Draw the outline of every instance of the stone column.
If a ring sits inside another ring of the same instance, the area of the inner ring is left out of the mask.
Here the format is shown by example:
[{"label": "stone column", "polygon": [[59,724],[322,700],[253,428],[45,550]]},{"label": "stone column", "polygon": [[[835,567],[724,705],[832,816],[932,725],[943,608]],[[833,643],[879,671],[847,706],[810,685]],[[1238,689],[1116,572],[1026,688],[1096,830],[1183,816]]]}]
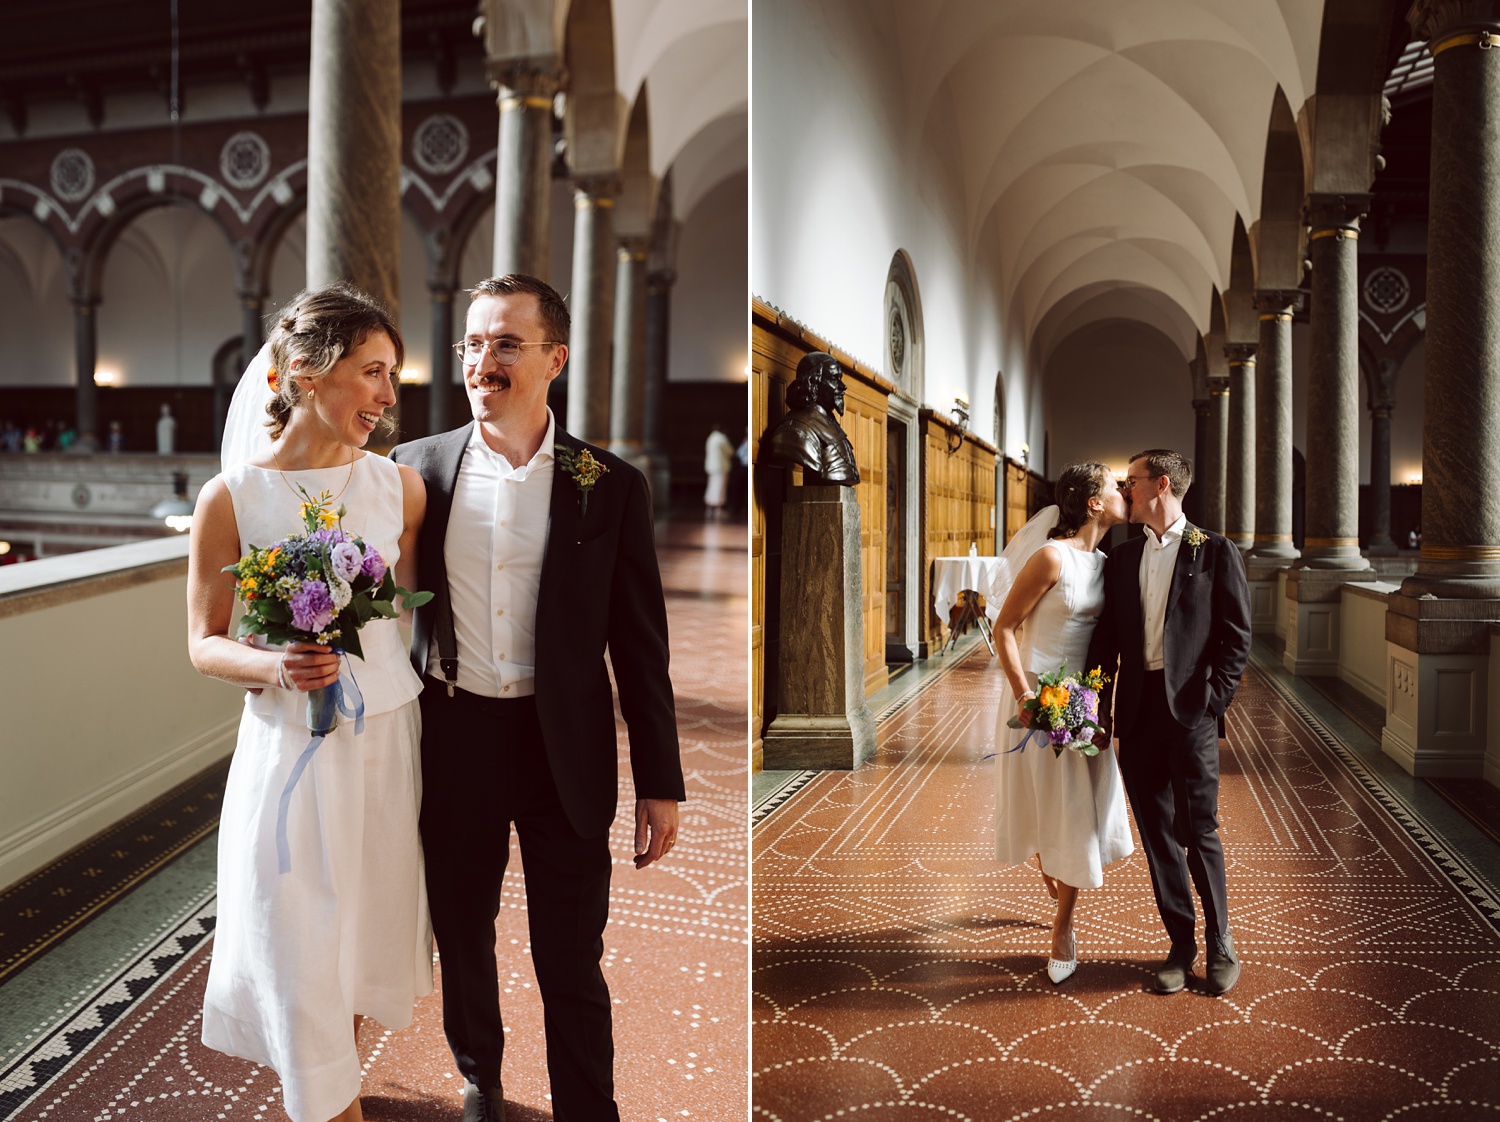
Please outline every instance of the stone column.
[{"label": "stone column", "polygon": [[1211,467],[1212,419],[1210,398],[1198,398],[1191,401],[1195,414],[1194,441],[1194,465],[1195,481],[1188,491],[1187,502],[1191,504],[1188,513],[1189,521],[1202,525],[1208,525],[1210,504],[1208,497],[1210,488],[1208,484]]},{"label": "stone column", "polygon": [[558,67],[533,60],[503,60],[491,64],[490,78],[499,88],[499,122],[493,267],[494,274],[522,273],[546,279],[549,270],[553,100],[559,85]]},{"label": "stone column", "polygon": [[254,358],[265,341],[263,324],[264,296],[260,292],[240,291],[242,314],[242,371]]},{"label": "stone column", "polygon": [[1225,534],[1244,554],[1254,545],[1254,500],[1256,484],[1255,441],[1255,393],[1256,343],[1233,343],[1224,346],[1230,372],[1226,469],[1226,499]]},{"label": "stone column", "polygon": [[676,275],[673,270],[652,270],[647,277],[645,349],[645,379],[643,409],[643,436],[646,454],[652,465],[652,484],[658,507],[670,496],[670,464],[662,439],[664,428],[664,405],[670,348],[670,316],[671,294]]},{"label": "stone column", "polygon": [[458,359],[451,345],[458,340],[454,325],[453,288],[444,283],[429,283],[431,306],[430,376],[428,410],[428,435],[441,433],[458,425],[459,419],[451,408],[453,396],[452,373]]},{"label": "stone column", "polygon": [[401,76],[399,0],[313,0],[308,126],[307,287],[346,281],[375,298],[399,321],[400,263]]},{"label": "stone column", "polygon": [[1426,362],[1424,381],[1422,543],[1418,572],[1402,586],[1407,595],[1500,600],[1500,504],[1493,499],[1493,481],[1500,478],[1500,356],[1494,345],[1500,330],[1500,77],[1500,54],[1493,52],[1500,30],[1500,4],[1474,1],[1452,3],[1418,0],[1407,17],[1420,37],[1429,39],[1434,62],[1434,80],[1428,250]]},{"label": "stone column", "polygon": [[1434,62],[1428,249],[1426,366],[1424,379],[1422,545],[1417,570],[1388,601],[1386,620],[1388,698],[1382,749],[1414,775],[1481,777],[1500,786],[1500,722],[1489,708],[1500,704],[1491,638],[1500,619],[1500,503],[1495,502],[1493,480],[1500,476],[1500,356],[1494,349],[1500,326],[1500,196],[1500,50],[1500,5],[1490,0],[1416,0],[1406,16],[1417,38],[1427,40]]},{"label": "stone column", "polygon": [[575,181],[575,230],[572,272],[572,343],[568,365],[567,430],[577,437],[596,444],[608,444],[610,432],[610,360],[615,266],[612,211],[619,184],[614,177],[586,177]]},{"label": "stone column", "polygon": [[1227,451],[1229,427],[1229,399],[1230,385],[1227,378],[1209,378],[1208,442],[1205,469],[1205,505],[1204,516],[1206,528],[1221,533],[1225,532]]},{"label": "stone column", "polygon": [[646,268],[648,239],[641,237],[621,238],[617,253],[610,424],[610,450],[643,468],[646,370]]},{"label": "stone column", "polygon": [[97,360],[97,298],[89,296],[73,298],[74,319],[76,409],[75,427],[78,435],[73,449],[79,452],[93,452],[99,449],[98,392],[94,377]]},{"label": "stone column", "polygon": [[1367,552],[1371,556],[1395,556],[1399,551],[1390,533],[1391,521],[1391,418],[1395,403],[1387,399],[1371,401],[1370,507],[1372,523],[1371,535]]},{"label": "stone column", "polygon": [[1291,331],[1293,309],[1298,293],[1270,290],[1256,293],[1255,305],[1259,313],[1260,337],[1256,375],[1255,543],[1251,556],[1282,564],[1299,556],[1292,537],[1293,425]]},{"label": "stone column", "polygon": [[1309,195],[1307,208],[1311,229],[1309,251],[1312,259],[1307,413],[1310,437],[1307,443],[1306,533],[1302,563],[1313,568],[1355,570],[1368,568],[1358,545],[1358,317],[1357,257],[1358,221],[1368,208],[1369,195]]}]

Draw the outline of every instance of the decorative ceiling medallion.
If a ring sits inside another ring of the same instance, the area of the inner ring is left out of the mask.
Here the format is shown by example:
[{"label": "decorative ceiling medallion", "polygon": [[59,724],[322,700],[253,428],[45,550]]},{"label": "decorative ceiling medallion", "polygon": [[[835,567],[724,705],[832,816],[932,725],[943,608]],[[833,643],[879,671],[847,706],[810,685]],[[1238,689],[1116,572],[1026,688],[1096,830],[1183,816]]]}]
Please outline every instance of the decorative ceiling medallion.
[{"label": "decorative ceiling medallion", "polygon": [[890,347],[893,371],[898,374],[903,370],[906,346],[905,327],[900,306],[892,307],[890,330]]},{"label": "decorative ceiling medallion", "polygon": [[220,155],[220,172],[225,183],[239,189],[250,189],[260,184],[266,177],[270,168],[270,154],[268,145],[262,137],[251,131],[243,131],[233,135],[225,142]]},{"label": "decorative ceiling medallion", "polygon": [[54,193],[60,198],[69,202],[76,202],[86,197],[93,188],[95,180],[95,169],[91,158],[80,148],[68,148],[58,154],[51,165],[50,178]]},{"label": "decorative ceiling medallion", "polygon": [[1391,266],[1381,266],[1371,271],[1364,281],[1363,293],[1366,303],[1378,313],[1389,315],[1399,311],[1409,300],[1411,293],[1410,283],[1401,271]]},{"label": "decorative ceiling medallion", "polygon": [[430,175],[448,175],[462,164],[469,151],[469,136],[466,126],[456,117],[445,114],[437,114],[427,118],[419,124],[414,133],[412,143],[412,156],[418,167]]}]

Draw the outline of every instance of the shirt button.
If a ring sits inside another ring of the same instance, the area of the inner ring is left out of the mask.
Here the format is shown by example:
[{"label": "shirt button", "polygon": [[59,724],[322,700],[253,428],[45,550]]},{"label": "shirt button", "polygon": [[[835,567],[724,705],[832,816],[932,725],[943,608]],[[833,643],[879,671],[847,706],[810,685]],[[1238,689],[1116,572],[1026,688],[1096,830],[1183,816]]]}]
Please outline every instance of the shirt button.
[{"label": "shirt button", "polygon": [[499,653],[499,661],[505,661],[506,657],[505,653]]},{"label": "shirt button", "polygon": [[501,563],[496,565],[496,571],[503,571],[504,567],[503,563]]},{"label": "shirt button", "polygon": [[502,686],[502,692],[510,692],[512,686],[508,685]]},{"label": "shirt button", "polygon": [[500,526],[503,527],[507,526],[507,521],[502,519],[499,523]]},{"label": "shirt button", "polygon": [[504,612],[503,609],[497,609],[496,614],[498,616],[503,616]]}]

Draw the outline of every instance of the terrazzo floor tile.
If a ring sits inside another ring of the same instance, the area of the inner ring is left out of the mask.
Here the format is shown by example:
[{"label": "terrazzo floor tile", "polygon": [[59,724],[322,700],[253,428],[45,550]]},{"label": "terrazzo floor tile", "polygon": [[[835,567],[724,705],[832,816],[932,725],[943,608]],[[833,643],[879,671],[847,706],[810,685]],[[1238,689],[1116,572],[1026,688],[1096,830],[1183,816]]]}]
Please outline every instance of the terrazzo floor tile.
[{"label": "terrazzo floor tile", "polygon": [[1222,755],[1221,815],[1233,930],[1245,967],[1237,988],[1217,999],[1204,989],[1202,953],[1187,991],[1166,998],[1150,992],[1152,972],[1168,949],[1140,851],[1107,869],[1104,888],[1082,894],[1076,918],[1081,965],[1071,980],[1054,987],[1044,975],[1052,907],[1034,868],[1000,868],[992,860],[994,664],[982,648],[895,711],[881,729],[877,755],[858,772],[820,774],[768,809],[753,836],[752,1103],[755,1118],[783,1122],[831,1119],[1097,1119],[1116,1115],[1180,1122],[1223,1118],[1452,1119],[1500,1116],[1500,901],[1487,874],[1495,856],[1453,845],[1405,805],[1271,670],[1251,669],[1231,710]]},{"label": "terrazzo floor tile", "polygon": [[[747,710],[747,535],[743,526],[671,524],[659,546],[671,630],[672,668],[688,794],[679,842],[670,858],[640,872],[631,867],[634,800],[626,752],[620,753],[620,816],[610,834],[615,863],[604,968],[615,1001],[616,1081],[622,1116],[631,1119],[740,1119],[746,1116],[748,893],[746,839],[748,781],[745,757]],[[212,898],[180,930],[146,953],[128,977],[116,977],[22,1055],[0,1055],[0,1118],[19,1122],[121,1119],[142,1122],[283,1119],[279,1084],[273,1072],[208,1051],[199,1042],[201,1000],[211,951]],[[397,1034],[367,1020],[358,1039],[366,1071],[361,1102],[366,1119],[411,1122],[458,1122],[462,1089],[441,1030],[441,961],[437,961],[438,991],[418,1003],[413,1025]],[[511,1122],[550,1120],[540,1002],[530,961],[519,851],[514,844],[497,929],[507,1040],[504,1080]]]}]

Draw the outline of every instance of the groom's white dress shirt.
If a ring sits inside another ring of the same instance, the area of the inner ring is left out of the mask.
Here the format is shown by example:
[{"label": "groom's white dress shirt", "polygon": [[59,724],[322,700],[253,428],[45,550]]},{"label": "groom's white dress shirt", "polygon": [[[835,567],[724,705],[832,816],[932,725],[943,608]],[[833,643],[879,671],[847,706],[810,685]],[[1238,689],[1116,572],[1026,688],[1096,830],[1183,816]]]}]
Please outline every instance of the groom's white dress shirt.
[{"label": "groom's white dress shirt", "polygon": [[1148,671],[1164,669],[1163,638],[1165,612],[1176,560],[1186,522],[1185,515],[1180,514],[1159,541],[1150,527],[1146,528],[1139,579],[1144,628],[1144,668]]},{"label": "groom's white dress shirt", "polygon": [[[457,687],[471,693],[492,698],[517,698],[534,694],[536,616],[539,582],[550,525],[550,504],[554,467],[555,421],[549,408],[547,429],[539,450],[528,463],[516,466],[488,447],[475,422],[456,481],[444,547],[458,660]],[[434,638],[428,658],[429,676],[442,680],[437,644]]]}]

